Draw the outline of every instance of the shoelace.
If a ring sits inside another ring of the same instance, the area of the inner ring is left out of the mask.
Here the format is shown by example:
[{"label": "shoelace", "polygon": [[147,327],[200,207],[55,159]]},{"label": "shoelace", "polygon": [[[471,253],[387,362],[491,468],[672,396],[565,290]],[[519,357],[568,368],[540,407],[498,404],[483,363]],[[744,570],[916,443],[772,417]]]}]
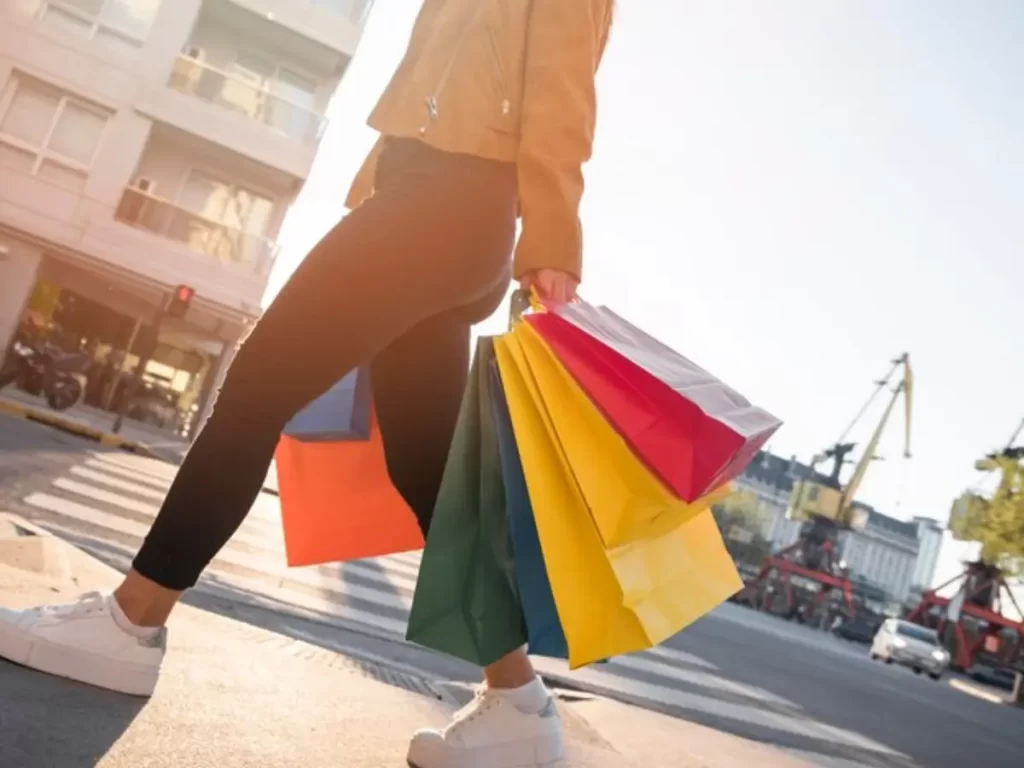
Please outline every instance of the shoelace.
[{"label": "shoelace", "polygon": [[76,602],[68,604],[44,606],[38,609],[40,615],[55,618],[72,618],[97,612],[105,609],[105,598],[101,593],[93,591],[81,595]]},{"label": "shoelace", "polygon": [[458,732],[460,728],[475,720],[490,708],[495,701],[497,695],[482,685],[476,687],[473,700],[455,714],[452,721],[447,730],[448,733]]}]

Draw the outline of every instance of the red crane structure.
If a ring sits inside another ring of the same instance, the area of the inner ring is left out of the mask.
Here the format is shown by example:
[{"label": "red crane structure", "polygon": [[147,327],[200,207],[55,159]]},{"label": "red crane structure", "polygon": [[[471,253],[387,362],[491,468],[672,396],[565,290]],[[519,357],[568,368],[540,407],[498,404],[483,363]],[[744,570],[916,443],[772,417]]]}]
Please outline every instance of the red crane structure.
[{"label": "red crane structure", "polygon": [[[895,360],[887,376],[876,383],[875,391],[833,447],[813,459],[807,476],[799,480],[794,487],[787,517],[804,521],[797,542],[766,558],[758,575],[746,586],[738,599],[760,610],[781,614],[827,630],[834,623],[837,598],[846,617],[852,617],[856,612],[853,586],[848,570],[840,557],[840,533],[850,530],[862,530],[868,518],[864,510],[854,504],[854,498],[876,453],[883,433],[898,399],[904,396],[906,409],[904,456],[909,458],[910,430],[913,378],[908,355],[904,354]],[[841,483],[841,472],[856,444],[844,440],[879,395],[887,390],[892,394],[887,406],[846,486]],[[830,475],[817,473],[815,467],[826,460],[833,461]]]},{"label": "red crane structure", "polygon": [[[937,630],[951,656],[951,666],[956,670],[969,672],[978,665],[1016,673],[1015,701],[1024,706],[1024,622],[1009,618],[1005,610],[1012,605],[1018,616],[1024,616],[1008,585],[1003,570],[982,552],[981,559],[966,563],[962,573],[923,595],[921,601],[907,616],[908,620]],[[1024,446],[1012,447],[1021,430],[1019,428],[1007,448],[979,460],[975,466],[982,471],[999,471],[999,485],[990,498],[969,491],[961,495],[953,505],[949,527],[955,531],[962,529],[958,521],[984,519],[985,515],[998,514],[1001,506],[1018,501],[1024,492]],[[956,589],[950,598],[939,595],[954,584]]]}]

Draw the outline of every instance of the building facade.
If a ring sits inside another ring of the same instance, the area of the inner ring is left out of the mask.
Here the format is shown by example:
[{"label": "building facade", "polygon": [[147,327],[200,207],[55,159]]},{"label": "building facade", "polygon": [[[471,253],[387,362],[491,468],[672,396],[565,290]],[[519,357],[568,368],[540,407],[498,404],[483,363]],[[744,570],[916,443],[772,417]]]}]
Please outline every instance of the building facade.
[{"label": "building facade", "polygon": [[[0,355],[19,333],[54,333],[88,350],[101,373],[141,366],[145,393],[177,415],[161,419],[171,429],[203,409],[237,341],[257,316],[278,249],[276,239],[285,214],[306,180],[326,125],[324,113],[357,47],[371,0],[8,0],[0,5]],[[158,318],[159,310],[180,284],[195,291],[185,318]],[[118,395],[110,375],[88,393],[94,404],[109,407]]]},{"label": "building facade", "polygon": [[[863,530],[845,532],[841,537],[841,555],[859,583],[873,586],[883,591],[891,601],[905,602],[915,588],[931,586],[942,542],[943,527],[932,518],[917,518],[912,521],[903,521],[883,514],[867,505],[856,502],[866,522]],[[795,484],[812,476],[812,469],[793,458],[787,459],[762,450],[736,481],[736,488],[752,492],[758,499],[758,533],[770,541],[776,550],[794,543],[799,535],[801,521],[787,519],[787,511]],[[814,471],[814,478],[820,482],[827,479]]]}]

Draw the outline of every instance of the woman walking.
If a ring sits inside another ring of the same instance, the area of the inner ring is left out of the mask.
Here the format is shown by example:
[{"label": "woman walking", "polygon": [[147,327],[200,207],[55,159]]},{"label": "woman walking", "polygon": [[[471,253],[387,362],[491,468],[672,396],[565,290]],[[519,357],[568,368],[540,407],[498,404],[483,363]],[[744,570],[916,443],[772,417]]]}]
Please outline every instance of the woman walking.
[{"label": "woman walking", "polygon": [[[581,238],[578,210],[583,188],[581,167],[590,157],[596,114],[594,76],[608,36],[613,0],[425,0],[413,29],[407,52],[368,121],[382,136],[356,178],[347,203],[352,210],[308,255],[236,353],[210,418],[192,446],[128,575],[112,595],[89,594],[73,605],[0,612],[0,655],[46,672],[134,695],[151,695],[164,654],[167,619],[180,598],[239,527],[259,493],[281,431],[291,416],[354,368],[369,361],[376,408],[392,480],[427,531],[468,375],[471,325],[489,316],[501,302],[512,278],[554,300],[572,299],[581,274]],[[408,758],[418,768],[461,768],[547,765],[563,755],[561,727],[551,699],[522,650],[485,669],[486,689],[446,730],[416,733]],[[515,243],[516,220],[521,214],[523,231]]]}]

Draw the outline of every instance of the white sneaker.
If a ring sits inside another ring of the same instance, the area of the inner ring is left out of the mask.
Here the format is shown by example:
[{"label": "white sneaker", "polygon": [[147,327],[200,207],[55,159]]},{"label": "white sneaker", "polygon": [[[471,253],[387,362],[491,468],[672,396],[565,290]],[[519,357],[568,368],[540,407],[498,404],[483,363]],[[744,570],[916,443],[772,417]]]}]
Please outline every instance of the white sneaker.
[{"label": "white sneaker", "polygon": [[411,768],[539,768],[553,766],[564,758],[564,744],[560,719],[552,698],[538,714],[524,714],[506,697],[497,691],[481,690],[473,701],[455,715],[452,723],[444,731],[426,730],[417,732],[412,739],[407,759]]},{"label": "white sneaker", "polygon": [[112,615],[112,596],[93,592],[84,595],[75,603],[67,605],[49,605],[18,611],[0,607],[0,657],[29,668],[127,694],[149,696],[154,690],[166,646],[166,630],[161,628],[142,637],[135,636],[121,628]]}]

